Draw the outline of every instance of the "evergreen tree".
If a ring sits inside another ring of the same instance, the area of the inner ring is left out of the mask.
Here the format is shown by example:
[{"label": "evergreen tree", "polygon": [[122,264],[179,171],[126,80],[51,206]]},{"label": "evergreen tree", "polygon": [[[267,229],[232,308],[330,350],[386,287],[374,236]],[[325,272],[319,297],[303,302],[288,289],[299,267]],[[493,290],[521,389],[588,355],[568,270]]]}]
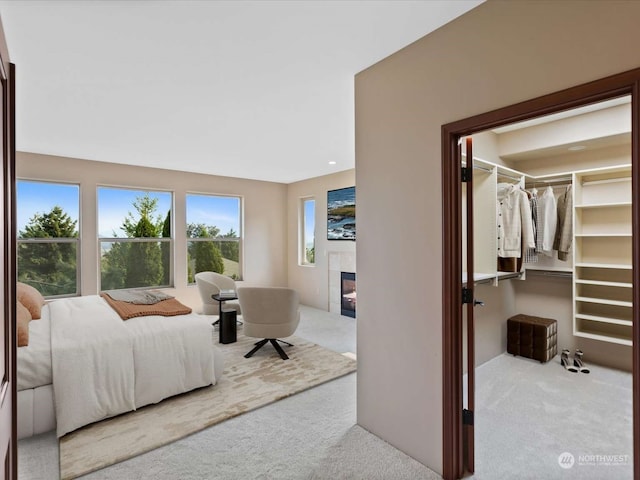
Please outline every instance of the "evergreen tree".
[{"label": "evergreen tree", "polygon": [[[236,241],[225,241],[221,243],[221,251],[223,258],[237,262],[239,261],[239,243]],[[221,236],[224,238],[237,238],[237,234],[232,228],[228,233]]]},{"label": "evergreen tree", "polygon": [[101,290],[108,290],[122,289],[126,287],[125,283],[127,268],[128,254],[131,244],[114,242],[108,251],[103,254],[101,258]]},{"label": "evergreen tree", "polygon": [[[76,255],[77,245],[73,243],[20,243],[18,249],[18,280],[32,285],[44,295],[56,295],[76,292]],[[37,213],[29,221],[24,230],[19,232],[19,238],[78,238],[77,221],[72,220],[66,212],[59,206],[54,206],[49,213]]]},{"label": "evergreen tree", "polygon": [[[224,264],[220,249],[214,241],[198,241],[190,243],[189,254],[194,263],[194,274],[204,271],[211,271],[219,273],[224,273]],[[219,233],[219,229],[214,226],[208,226],[204,224],[189,224],[187,227],[187,234],[189,238],[215,238]]]},{"label": "evergreen tree", "polygon": [[[129,288],[160,285],[163,280],[162,252],[158,242],[137,242],[130,244],[127,254],[127,264],[125,286]],[[164,223],[159,215],[153,222],[153,215],[157,207],[158,200],[146,194],[142,197],[138,197],[133,204],[139,217],[137,221],[130,211],[121,228],[130,238],[155,238],[160,237]]]}]

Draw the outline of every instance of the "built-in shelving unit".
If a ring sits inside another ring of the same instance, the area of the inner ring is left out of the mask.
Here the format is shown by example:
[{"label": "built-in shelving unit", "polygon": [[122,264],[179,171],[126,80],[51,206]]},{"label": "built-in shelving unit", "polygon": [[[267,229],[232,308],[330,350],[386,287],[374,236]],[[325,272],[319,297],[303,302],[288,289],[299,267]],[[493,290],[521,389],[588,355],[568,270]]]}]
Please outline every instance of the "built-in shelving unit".
[{"label": "built-in shelving unit", "polygon": [[573,286],[574,308],[574,335],[626,345],[632,345],[633,306],[632,299],[632,263],[631,170],[629,166],[615,167],[574,173],[574,279]]},{"label": "built-in shelving unit", "polygon": [[[632,293],[632,220],[631,169],[629,165],[550,175],[546,177],[532,177],[509,168],[479,159],[474,159],[473,177],[475,238],[474,245],[474,283],[488,282],[497,285],[499,280],[517,277],[525,280],[526,274],[497,271],[496,214],[497,185],[502,182],[538,185],[539,191],[549,185],[559,191],[573,184],[573,254],[566,262],[540,254],[536,263],[525,263],[523,269],[535,273],[573,278],[573,332],[575,336],[626,345],[632,345],[633,308]],[[463,272],[463,283],[467,275]]]},{"label": "built-in shelving unit", "polygon": [[[510,168],[480,159],[474,157],[473,180],[474,204],[474,222],[475,226],[474,235],[474,283],[492,283],[495,287],[499,281],[516,278],[524,279],[523,272],[509,272],[497,271],[497,216],[496,205],[498,185],[504,183],[519,185],[525,187],[526,174]],[[466,273],[463,273],[463,284],[466,280]]]}]

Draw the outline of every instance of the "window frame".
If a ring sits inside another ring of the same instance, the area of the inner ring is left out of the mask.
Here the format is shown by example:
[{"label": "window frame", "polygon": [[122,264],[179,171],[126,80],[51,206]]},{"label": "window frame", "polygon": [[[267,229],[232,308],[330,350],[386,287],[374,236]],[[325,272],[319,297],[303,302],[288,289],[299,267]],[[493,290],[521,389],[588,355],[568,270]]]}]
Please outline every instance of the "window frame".
[{"label": "window frame", "polygon": [[82,188],[81,183],[57,180],[45,180],[20,177],[16,179],[16,208],[17,210],[20,200],[18,195],[19,185],[22,182],[47,184],[50,185],[73,186],[77,187],[78,197],[77,196],[78,208],[78,215],[76,228],[77,232],[77,237],[58,237],[36,238],[19,238],[20,231],[16,228],[16,277],[18,282],[20,271],[18,268],[18,258],[20,254],[20,245],[37,244],[45,244],[66,243],[75,244],[76,270],[76,277],[75,292],[57,295],[42,295],[47,299],[53,299],[80,296],[81,292],[82,278],[81,260],[82,232]]},{"label": "window frame", "polygon": [[[186,248],[185,254],[187,270],[187,275],[186,282],[188,286],[195,285],[195,278],[191,283],[189,280],[189,246],[190,242],[236,242],[238,245],[238,277],[234,278],[223,273],[236,281],[243,281],[244,273],[244,257],[243,253],[244,237],[244,225],[243,221],[244,217],[244,196],[233,194],[225,194],[206,192],[186,191],[184,199],[185,203],[185,230]],[[189,209],[188,201],[190,196],[225,198],[238,199],[238,228],[237,237],[224,237],[219,235],[216,237],[191,237],[187,236]],[[197,272],[193,272],[194,277]]]},{"label": "window frame", "polygon": [[[116,185],[98,184],[95,191],[96,215],[97,265],[97,277],[98,291],[100,292],[104,291],[102,287],[102,243],[169,243],[169,273],[167,285],[153,285],[134,287],[125,287],[119,290],[131,290],[157,288],[174,288],[175,284],[174,273],[174,269],[175,244],[174,240],[175,232],[175,191],[166,189],[146,187],[137,187]],[[170,237],[101,237],[99,232],[100,218],[100,197],[99,193],[100,189],[122,190],[145,193],[167,193],[170,195],[171,231]]]},{"label": "window frame", "polygon": [[[299,226],[298,253],[298,262],[299,266],[310,267],[314,267],[316,264],[315,260],[316,232],[317,222],[316,209],[317,205],[315,197],[314,195],[299,197],[299,211],[298,222]],[[307,221],[306,208],[307,202],[313,202],[313,238],[314,260],[313,262],[308,261],[307,254],[307,237],[306,233]]]}]

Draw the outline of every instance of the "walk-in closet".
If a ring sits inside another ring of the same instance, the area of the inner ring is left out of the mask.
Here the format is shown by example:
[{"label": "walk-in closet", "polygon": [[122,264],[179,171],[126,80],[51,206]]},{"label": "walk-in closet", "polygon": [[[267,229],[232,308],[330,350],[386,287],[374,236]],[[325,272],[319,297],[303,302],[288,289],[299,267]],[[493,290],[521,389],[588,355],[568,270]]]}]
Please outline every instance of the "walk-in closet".
[{"label": "walk-in closet", "polygon": [[[467,144],[462,141],[462,162],[472,174],[474,297],[484,305],[475,308],[475,450],[476,466],[474,478],[527,478],[527,471],[536,471],[536,478],[633,478],[632,383],[632,270],[631,98],[626,96],[472,135],[472,164],[467,158]],[[509,321],[517,316],[539,318],[548,328],[535,353],[516,344],[521,340],[531,346],[531,330],[512,331]],[[467,189],[463,187],[463,262],[466,266],[465,231]],[[565,350],[567,365],[560,363]]]}]

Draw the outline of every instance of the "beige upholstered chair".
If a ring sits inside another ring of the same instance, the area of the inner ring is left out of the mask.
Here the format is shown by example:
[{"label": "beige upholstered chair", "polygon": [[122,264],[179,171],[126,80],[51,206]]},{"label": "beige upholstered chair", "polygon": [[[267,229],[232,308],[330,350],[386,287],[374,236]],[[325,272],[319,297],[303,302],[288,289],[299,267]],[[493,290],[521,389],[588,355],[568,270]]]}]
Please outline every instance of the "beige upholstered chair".
[{"label": "beige upholstered chair", "polygon": [[[203,313],[206,315],[218,315],[219,311],[219,302],[212,299],[212,295],[218,294],[221,289],[230,290],[236,290],[236,285],[234,280],[227,276],[213,272],[198,272],[195,276],[196,283],[203,303]],[[237,302],[224,301],[223,304],[224,308],[231,308],[236,310],[238,315],[242,312],[240,306]]]},{"label": "beige upholstered chair", "polygon": [[251,337],[262,338],[251,351],[246,354],[244,358],[249,358],[268,342],[270,342],[284,361],[289,358],[278,343],[280,342],[293,347],[293,345],[278,338],[292,336],[298,326],[300,317],[299,308],[299,299],[297,291],[288,288],[270,287],[242,287],[237,290],[240,304],[242,309],[244,322],[244,334]]}]

